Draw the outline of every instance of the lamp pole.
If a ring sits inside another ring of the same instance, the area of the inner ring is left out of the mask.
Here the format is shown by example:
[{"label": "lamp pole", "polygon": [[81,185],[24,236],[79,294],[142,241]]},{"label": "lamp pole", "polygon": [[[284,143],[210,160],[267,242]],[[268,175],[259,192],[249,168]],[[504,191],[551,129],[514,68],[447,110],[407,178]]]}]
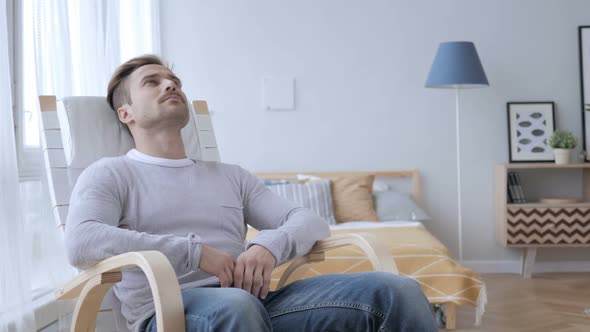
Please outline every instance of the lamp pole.
[{"label": "lamp pole", "polygon": [[458,233],[459,255],[459,261],[462,262],[463,260],[463,254],[462,231],[462,211],[461,196],[461,173],[460,150],[460,137],[459,114],[459,87],[455,87],[456,118],[456,140],[457,176],[457,194],[458,222]]}]

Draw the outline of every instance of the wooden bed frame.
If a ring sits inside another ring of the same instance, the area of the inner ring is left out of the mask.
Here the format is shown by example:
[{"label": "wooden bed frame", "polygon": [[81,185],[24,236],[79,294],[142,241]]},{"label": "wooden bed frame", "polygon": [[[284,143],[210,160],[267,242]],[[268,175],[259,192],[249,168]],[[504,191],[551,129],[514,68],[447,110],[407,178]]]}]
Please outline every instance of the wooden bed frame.
[{"label": "wooden bed frame", "polygon": [[[270,172],[256,173],[256,176],[261,179],[268,180],[297,179],[297,174],[302,174],[316,176],[321,178],[330,179],[346,176],[354,176],[373,175],[377,178],[409,178],[412,182],[412,195],[416,203],[419,204],[420,200],[420,185],[419,170],[404,170],[402,171],[380,171],[372,172],[368,171],[360,172],[290,172],[285,173],[275,172]],[[456,314],[457,304],[450,302],[431,302],[431,304],[444,304],[446,307],[446,324],[445,328],[448,330],[452,330],[456,329]]]}]

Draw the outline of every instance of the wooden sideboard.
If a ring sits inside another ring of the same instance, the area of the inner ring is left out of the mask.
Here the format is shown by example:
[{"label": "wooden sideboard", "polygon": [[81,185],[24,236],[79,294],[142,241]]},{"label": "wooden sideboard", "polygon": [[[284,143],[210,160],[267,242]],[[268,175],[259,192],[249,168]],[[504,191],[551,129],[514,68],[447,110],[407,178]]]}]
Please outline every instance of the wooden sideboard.
[{"label": "wooden sideboard", "polygon": [[[522,269],[522,274],[525,279],[531,277],[537,249],[543,247],[590,247],[590,163],[559,165],[551,163],[516,163],[496,165],[496,239],[502,246],[510,247],[523,248]],[[582,170],[582,195],[580,202],[572,203],[543,203],[539,202],[519,203],[509,203],[507,190],[508,182],[508,172],[515,172],[531,170],[546,170],[547,177],[551,177],[551,170],[568,170]]]}]

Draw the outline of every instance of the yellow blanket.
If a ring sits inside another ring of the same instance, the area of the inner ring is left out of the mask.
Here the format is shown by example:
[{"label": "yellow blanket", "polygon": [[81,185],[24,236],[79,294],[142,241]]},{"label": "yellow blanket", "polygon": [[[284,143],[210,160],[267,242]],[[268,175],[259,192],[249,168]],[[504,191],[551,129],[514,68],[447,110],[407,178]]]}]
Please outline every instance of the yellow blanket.
[{"label": "yellow blanket", "polygon": [[[431,303],[453,302],[459,305],[470,305],[476,307],[476,324],[479,324],[487,299],[485,285],[478,274],[469,269],[462,266],[450,257],[448,249],[418,222],[399,223],[387,222],[377,223],[358,222],[335,226],[332,230],[333,235],[348,233],[369,234],[390,249],[400,274],[415,279],[421,286],[424,292]],[[326,261],[311,265],[304,277],[311,277],[323,274],[348,273],[372,270],[371,265],[362,252],[356,247],[350,246],[329,251],[326,255]],[[283,264],[273,271],[271,287],[274,289],[287,264]],[[256,230],[250,229],[248,233],[248,239],[254,238]]]}]

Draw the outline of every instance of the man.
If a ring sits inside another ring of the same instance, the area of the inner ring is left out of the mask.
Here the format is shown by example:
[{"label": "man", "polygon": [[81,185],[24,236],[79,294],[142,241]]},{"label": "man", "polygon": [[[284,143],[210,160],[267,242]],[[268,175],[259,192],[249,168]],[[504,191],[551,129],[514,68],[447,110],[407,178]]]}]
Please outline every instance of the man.
[{"label": "man", "polygon": [[[269,292],[270,275],[274,267],[296,256],[305,254],[317,240],[327,237],[330,233],[327,223],[307,209],[299,207],[273,194],[254,176],[238,166],[213,162],[195,161],[187,158],[180,132],[189,119],[188,104],[179,79],[156,56],[140,56],[118,67],[109,84],[107,100],[121,122],[128,126],[137,146],[124,156],[101,159],[87,168],[79,178],[72,194],[66,230],[66,247],[71,264],[83,270],[106,258],[131,251],[158,250],[167,256],[175,271],[181,286],[188,331],[345,331],[436,331],[435,326],[427,300],[416,282],[408,278],[378,272],[343,275],[327,275],[299,281],[274,292]],[[122,303],[122,311],[133,331],[156,331],[153,301],[146,277],[138,270],[124,271],[123,280],[113,288]],[[255,239],[245,244],[246,223],[261,231]]]}]

